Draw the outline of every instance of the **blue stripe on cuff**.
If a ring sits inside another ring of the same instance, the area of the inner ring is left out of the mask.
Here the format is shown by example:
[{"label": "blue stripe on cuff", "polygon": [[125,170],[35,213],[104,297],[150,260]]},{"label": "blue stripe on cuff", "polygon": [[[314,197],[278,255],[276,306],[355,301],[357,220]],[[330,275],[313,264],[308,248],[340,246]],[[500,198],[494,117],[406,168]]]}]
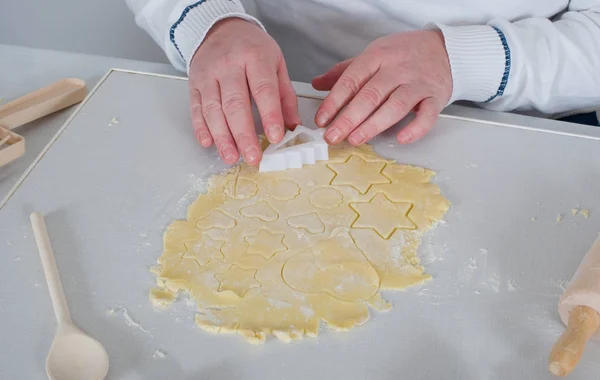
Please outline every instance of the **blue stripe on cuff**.
[{"label": "blue stripe on cuff", "polygon": [[208,0],[200,0],[190,5],[185,8],[179,18],[170,28],[169,34],[170,40],[176,49],[183,60],[185,61],[185,59],[176,42],[175,43],[175,38],[174,34],[177,27],[185,18],[190,11],[203,3],[207,1]]},{"label": "blue stripe on cuff", "polygon": [[503,95],[508,82],[509,77],[511,68],[511,52],[506,38],[503,32],[498,28],[493,26],[493,28],[498,34],[504,49],[505,55],[505,69],[498,89],[496,93],[484,102],[490,102],[496,98]]}]

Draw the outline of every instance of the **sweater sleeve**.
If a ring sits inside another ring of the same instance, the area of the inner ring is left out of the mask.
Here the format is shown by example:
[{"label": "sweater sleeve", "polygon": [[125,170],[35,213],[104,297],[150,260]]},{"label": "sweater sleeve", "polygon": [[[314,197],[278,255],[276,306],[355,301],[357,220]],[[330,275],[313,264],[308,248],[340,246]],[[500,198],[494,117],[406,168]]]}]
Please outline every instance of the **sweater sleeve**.
[{"label": "sweater sleeve", "polygon": [[458,26],[436,25],[443,33],[451,66],[454,86],[451,102],[461,100],[477,102],[483,107],[499,111],[522,110],[536,110],[543,113],[552,114],[583,108],[600,106],[600,9],[600,0],[572,0],[567,10],[552,21],[544,18],[530,18],[513,22],[497,19],[484,26]]},{"label": "sweater sleeve", "polygon": [[[134,14],[137,25],[147,32],[163,50],[174,67],[181,71],[189,72],[189,64],[193,55],[204,39],[211,27],[219,21],[231,17],[237,17],[255,23],[265,29],[257,18],[247,13],[241,0],[126,0],[129,7]],[[249,0],[245,0],[246,5],[252,7],[253,3],[248,4]]]}]

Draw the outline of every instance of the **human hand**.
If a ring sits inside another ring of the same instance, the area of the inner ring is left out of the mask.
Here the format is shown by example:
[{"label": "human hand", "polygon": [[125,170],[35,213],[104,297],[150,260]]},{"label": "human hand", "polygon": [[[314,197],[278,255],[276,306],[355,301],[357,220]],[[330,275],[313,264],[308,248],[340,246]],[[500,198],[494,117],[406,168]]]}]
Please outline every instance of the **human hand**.
[{"label": "human hand", "polygon": [[[397,134],[398,143],[407,144],[423,137],[433,126],[439,114],[446,105],[452,94],[452,75],[443,37],[440,31],[427,30],[389,35],[373,42],[359,55],[336,65],[328,72],[314,79],[313,86],[316,90],[330,91],[317,111],[315,123],[322,128],[330,124],[324,136],[330,144],[336,144],[347,138],[352,145],[359,145],[366,142],[404,118],[413,109],[417,117]],[[344,106],[348,106],[341,112]]]},{"label": "human hand", "polygon": [[297,98],[288,74],[282,53],[276,42],[266,33],[256,25],[238,18],[230,18],[219,22],[213,27],[192,58],[189,71],[189,86],[192,121],[196,137],[203,147],[210,147],[214,142],[225,164],[233,164],[238,161],[241,154],[247,163],[255,165],[260,162],[262,154],[255,128],[250,96],[251,94],[257,106],[266,135],[271,143],[279,142],[283,138],[285,127],[300,124],[297,107]]}]

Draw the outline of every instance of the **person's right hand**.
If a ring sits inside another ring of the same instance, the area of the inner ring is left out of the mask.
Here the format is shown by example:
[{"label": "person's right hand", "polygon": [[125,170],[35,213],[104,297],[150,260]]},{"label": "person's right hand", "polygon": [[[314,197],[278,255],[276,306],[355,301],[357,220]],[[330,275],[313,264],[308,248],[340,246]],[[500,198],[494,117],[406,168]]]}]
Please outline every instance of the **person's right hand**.
[{"label": "person's right hand", "polygon": [[297,106],[297,98],[288,74],[282,53],[276,42],[258,26],[250,22],[237,18],[230,18],[219,22],[213,26],[205,39],[193,56],[189,70],[189,79],[190,101],[193,126],[198,141],[205,147],[215,144],[224,162],[231,165],[239,161],[240,153],[248,164],[255,165],[260,162],[262,155],[253,119],[250,94],[256,103],[266,136],[271,143],[280,142],[285,132],[285,126],[291,127],[300,124]]}]

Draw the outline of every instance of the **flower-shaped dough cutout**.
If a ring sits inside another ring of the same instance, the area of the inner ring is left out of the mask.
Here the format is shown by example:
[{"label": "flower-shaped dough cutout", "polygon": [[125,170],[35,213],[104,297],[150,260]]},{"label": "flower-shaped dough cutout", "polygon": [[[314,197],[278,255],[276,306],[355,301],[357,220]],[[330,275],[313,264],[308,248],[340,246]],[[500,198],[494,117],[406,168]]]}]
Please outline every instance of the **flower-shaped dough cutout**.
[{"label": "flower-shaped dough cutout", "polygon": [[300,189],[299,185],[295,182],[287,179],[275,179],[269,183],[267,191],[270,196],[275,199],[284,201],[293,199],[300,194]]}]

